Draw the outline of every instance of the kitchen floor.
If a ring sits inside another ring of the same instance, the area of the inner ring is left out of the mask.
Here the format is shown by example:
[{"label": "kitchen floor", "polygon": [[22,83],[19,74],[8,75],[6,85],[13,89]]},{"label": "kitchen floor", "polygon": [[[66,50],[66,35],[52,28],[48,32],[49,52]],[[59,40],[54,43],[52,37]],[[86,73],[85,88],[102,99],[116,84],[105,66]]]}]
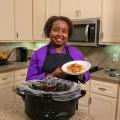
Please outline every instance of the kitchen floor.
[{"label": "kitchen floor", "polygon": [[[24,103],[21,98],[22,97],[18,97],[17,99],[11,102],[0,106],[0,120],[32,120],[25,114],[24,109]],[[76,111],[75,115],[69,120],[99,120],[97,119],[96,119],[89,115],[81,112],[80,111]]]}]

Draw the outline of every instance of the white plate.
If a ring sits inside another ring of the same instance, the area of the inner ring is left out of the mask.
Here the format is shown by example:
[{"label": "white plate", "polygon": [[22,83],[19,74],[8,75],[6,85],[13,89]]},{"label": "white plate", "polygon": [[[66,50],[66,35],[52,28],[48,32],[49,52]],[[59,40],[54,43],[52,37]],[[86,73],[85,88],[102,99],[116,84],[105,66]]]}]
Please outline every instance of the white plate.
[{"label": "white plate", "polygon": [[[62,66],[62,70],[66,73],[72,75],[79,75],[84,73],[90,69],[91,65],[89,62],[85,61],[78,60],[76,61],[71,61],[66,63]],[[85,68],[85,69],[79,72],[71,72],[67,70],[69,65],[73,65],[71,64],[79,64],[84,66]]]}]

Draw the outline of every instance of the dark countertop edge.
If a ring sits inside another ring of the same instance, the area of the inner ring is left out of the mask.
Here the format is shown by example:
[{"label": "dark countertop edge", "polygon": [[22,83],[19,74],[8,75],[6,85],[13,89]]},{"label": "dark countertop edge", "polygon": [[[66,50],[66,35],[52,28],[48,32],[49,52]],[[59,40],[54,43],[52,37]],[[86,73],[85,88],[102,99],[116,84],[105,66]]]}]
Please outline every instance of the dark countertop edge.
[{"label": "dark countertop edge", "polygon": [[[10,72],[22,69],[27,68],[28,68],[28,64],[30,63],[27,62],[13,62],[13,63],[9,65],[1,66],[0,71],[0,73]],[[3,68],[4,67],[6,68]]]},{"label": "dark countertop edge", "polygon": [[105,82],[116,84],[120,84],[120,82],[119,78],[117,79],[116,77],[116,80],[106,78],[102,77],[95,76],[91,76],[91,81],[92,79],[95,80]]},{"label": "dark countertop edge", "polygon": [[10,72],[22,69],[27,68],[29,67],[25,66],[24,67],[14,68],[7,69],[2,71],[0,71],[0,73],[4,73],[7,72],[5,73]]}]

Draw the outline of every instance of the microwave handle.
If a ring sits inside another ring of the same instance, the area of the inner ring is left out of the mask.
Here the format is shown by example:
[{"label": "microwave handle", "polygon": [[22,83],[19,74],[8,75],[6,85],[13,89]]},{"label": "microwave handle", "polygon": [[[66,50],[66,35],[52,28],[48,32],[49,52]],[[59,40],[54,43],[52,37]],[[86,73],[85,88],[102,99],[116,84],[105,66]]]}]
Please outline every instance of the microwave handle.
[{"label": "microwave handle", "polygon": [[86,38],[86,42],[88,42],[88,34],[89,24],[86,25],[85,34]]}]

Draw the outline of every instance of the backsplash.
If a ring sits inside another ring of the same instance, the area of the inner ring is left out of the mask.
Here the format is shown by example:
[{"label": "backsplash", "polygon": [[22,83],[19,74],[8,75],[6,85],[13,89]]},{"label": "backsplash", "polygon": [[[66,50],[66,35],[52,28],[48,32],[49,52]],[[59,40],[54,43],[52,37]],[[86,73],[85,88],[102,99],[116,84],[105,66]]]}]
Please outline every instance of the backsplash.
[{"label": "backsplash", "polygon": [[[93,66],[100,65],[98,66],[106,68],[109,67],[116,68],[120,69],[120,46],[118,45],[107,45],[109,46],[91,47],[77,47],[84,55],[85,56],[85,60],[89,61]],[[41,47],[47,43],[45,40],[44,42],[32,43],[27,42],[29,43],[0,43],[0,50],[10,50],[17,47],[25,47],[29,49],[39,49],[37,48]],[[118,56],[118,60],[117,62],[113,62],[113,54],[117,54]]]}]

